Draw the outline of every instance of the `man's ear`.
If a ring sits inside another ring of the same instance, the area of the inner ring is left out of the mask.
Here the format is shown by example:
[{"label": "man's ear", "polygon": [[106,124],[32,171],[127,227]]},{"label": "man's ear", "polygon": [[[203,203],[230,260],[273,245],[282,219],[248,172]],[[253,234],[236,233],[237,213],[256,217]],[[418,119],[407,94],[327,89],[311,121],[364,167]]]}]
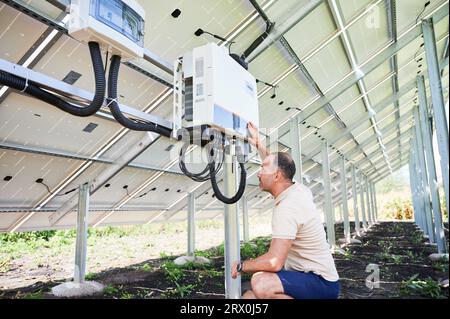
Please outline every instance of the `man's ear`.
[{"label": "man's ear", "polygon": [[275,181],[279,181],[282,177],[281,173],[282,174],[280,170],[278,168],[276,173],[275,180]]}]

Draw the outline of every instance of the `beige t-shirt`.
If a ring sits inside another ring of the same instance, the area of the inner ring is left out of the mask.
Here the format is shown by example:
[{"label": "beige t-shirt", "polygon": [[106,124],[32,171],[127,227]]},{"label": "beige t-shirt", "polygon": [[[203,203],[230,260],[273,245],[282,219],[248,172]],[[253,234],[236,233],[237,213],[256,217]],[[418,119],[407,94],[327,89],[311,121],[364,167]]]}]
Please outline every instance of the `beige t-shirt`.
[{"label": "beige t-shirt", "polygon": [[328,281],[337,281],[339,278],[329,246],[327,242],[324,228],[321,221],[319,213],[313,201],[313,197],[309,188],[299,183],[294,183],[275,198],[275,205],[272,218],[272,238],[287,239],[294,239],[293,243],[290,249],[284,266],[285,270],[294,270],[306,272],[313,272],[321,276]]}]

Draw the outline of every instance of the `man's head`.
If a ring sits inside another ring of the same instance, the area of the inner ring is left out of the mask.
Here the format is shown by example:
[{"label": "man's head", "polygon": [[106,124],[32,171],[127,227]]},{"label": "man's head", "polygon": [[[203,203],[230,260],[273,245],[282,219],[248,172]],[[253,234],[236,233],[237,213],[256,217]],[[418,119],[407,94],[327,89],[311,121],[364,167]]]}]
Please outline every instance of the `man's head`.
[{"label": "man's head", "polygon": [[259,179],[260,183],[259,185],[262,190],[267,191],[273,194],[277,189],[284,185],[292,183],[292,180],[295,174],[296,170],[295,164],[291,156],[287,153],[279,152],[275,152],[266,157],[263,162],[260,170],[257,175]]}]

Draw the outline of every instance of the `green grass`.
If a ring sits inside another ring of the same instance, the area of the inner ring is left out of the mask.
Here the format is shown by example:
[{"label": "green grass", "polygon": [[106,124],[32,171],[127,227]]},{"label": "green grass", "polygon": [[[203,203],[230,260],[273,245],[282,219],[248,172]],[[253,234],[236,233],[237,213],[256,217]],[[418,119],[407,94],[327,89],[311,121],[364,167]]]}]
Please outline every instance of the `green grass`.
[{"label": "green grass", "polygon": [[176,288],[172,289],[169,289],[161,294],[163,298],[171,299],[176,298],[185,298],[190,294],[191,294],[193,290],[197,287],[195,284],[179,285],[180,284],[176,283]]},{"label": "green grass", "polygon": [[119,293],[120,289],[112,285],[109,285],[105,287],[103,293],[106,295],[117,295]]},{"label": "green grass", "polygon": [[95,280],[99,278],[99,274],[93,273],[87,273],[85,276],[85,280]]},{"label": "green grass", "polygon": [[205,269],[207,270],[202,270],[200,273],[201,276],[204,277],[212,278],[217,277],[222,277],[224,276],[224,272],[222,271],[218,271],[214,269]]},{"label": "green grass", "polygon": [[429,277],[426,279],[418,279],[418,274],[416,274],[406,281],[403,281],[400,285],[400,294],[403,296],[416,296],[418,295],[424,297],[436,298],[440,298],[445,297],[442,293],[441,288],[436,281]]},{"label": "green grass", "polygon": [[434,262],[432,265],[433,269],[443,272],[448,272],[449,268],[449,266],[448,262],[444,262],[446,261],[442,262]]},{"label": "green grass", "polygon": [[6,273],[10,268],[10,263],[12,260],[12,258],[10,257],[5,256],[5,257],[0,256],[0,273]]},{"label": "green grass", "polygon": [[138,269],[142,271],[147,272],[152,271],[153,269],[149,264],[145,264],[141,266]]},{"label": "green grass", "polygon": [[350,250],[348,249],[346,250],[345,251],[343,255],[343,258],[346,260],[351,260],[355,257],[354,256]]},{"label": "green grass", "polygon": [[44,297],[43,292],[41,291],[36,291],[38,292],[29,293],[21,296],[20,298],[23,299],[43,299]]},{"label": "green grass", "polygon": [[170,261],[162,264],[161,268],[167,279],[174,283],[175,283],[184,278],[184,273],[181,267]]}]

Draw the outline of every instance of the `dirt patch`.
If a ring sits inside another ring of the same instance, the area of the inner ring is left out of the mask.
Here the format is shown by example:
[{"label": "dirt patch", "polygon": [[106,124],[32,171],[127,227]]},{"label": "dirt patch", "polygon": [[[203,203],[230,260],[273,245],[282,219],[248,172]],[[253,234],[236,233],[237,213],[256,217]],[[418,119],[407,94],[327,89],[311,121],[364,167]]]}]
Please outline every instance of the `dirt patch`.
[{"label": "dirt patch", "polygon": [[[436,251],[436,246],[427,244],[414,224],[410,222],[384,222],[373,226],[361,239],[362,243],[343,246],[344,254],[335,254],[334,257],[340,278],[341,288],[340,298],[348,299],[363,298],[448,298],[448,289],[440,288],[436,283],[443,279],[448,279],[448,261],[440,262],[433,262],[428,259],[428,255]],[[106,287],[105,292],[93,298],[203,298],[224,298],[223,246],[218,246],[200,252],[201,255],[209,257],[213,263],[206,266],[189,265],[184,268],[175,267],[172,261],[176,255],[150,259],[127,267],[117,267],[91,275],[90,279],[103,283]],[[42,280],[31,285],[13,289],[6,289],[0,292],[2,298],[55,298],[49,293],[52,287],[66,280],[56,280],[46,281]],[[250,255],[268,248],[269,237],[258,237],[252,240],[253,246],[246,246],[245,253]],[[380,285],[371,289],[366,286],[368,276],[375,273],[372,269],[375,264],[379,272],[379,280],[368,281]],[[343,224],[336,224],[336,238],[343,238]],[[250,275],[243,275],[243,290],[249,288]],[[20,273],[17,269],[14,275],[29,276],[36,275],[38,270],[33,273]],[[43,267],[42,273],[51,272],[53,268]]]}]

